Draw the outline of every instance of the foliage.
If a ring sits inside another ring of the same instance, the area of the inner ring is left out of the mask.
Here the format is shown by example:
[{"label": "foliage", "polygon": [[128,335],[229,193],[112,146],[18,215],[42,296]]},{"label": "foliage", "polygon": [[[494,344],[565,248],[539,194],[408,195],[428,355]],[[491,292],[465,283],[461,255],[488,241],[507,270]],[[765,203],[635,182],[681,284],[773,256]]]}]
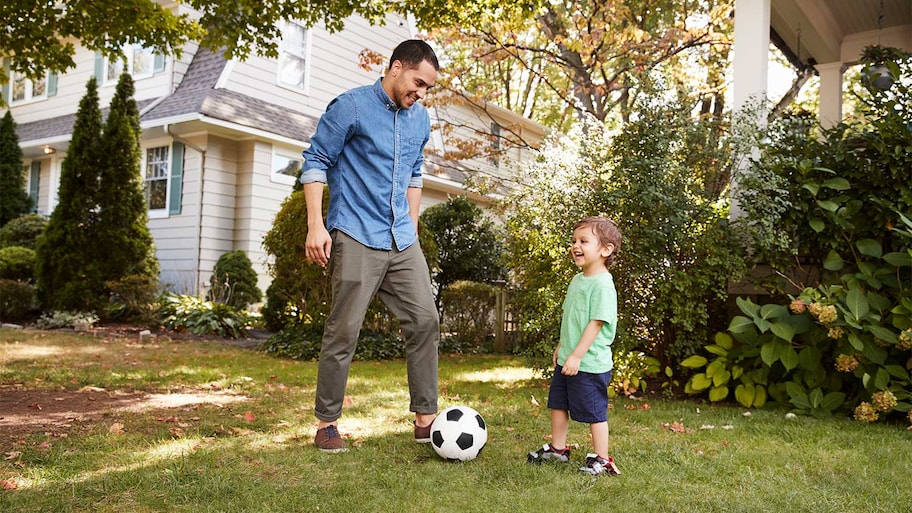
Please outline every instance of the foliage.
[{"label": "foliage", "polygon": [[31,283],[34,281],[35,254],[34,250],[28,248],[15,246],[0,248],[0,279],[11,279]]},{"label": "foliage", "polygon": [[135,90],[131,74],[124,73],[120,77],[109,110],[102,135],[101,148],[103,159],[98,164],[100,172],[96,202],[98,208],[97,223],[93,226],[95,258],[104,265],[100,268],[101,285],[109,281],[116,281],[131,275],[145,276],[157,282],[159,274],[159,264],[155,256],[154,243],[148,227],[147,208],[143,190],[143,177],[141,171],[141,133],[137,104],[133,97]]},{"label": "foliage", "polygon": [[39,329],[50,329],[73,328],[79,325],[91,326],[99,321],[98,316],[91,312],[87,312],[53,311],[53,312],[44,314],[36,321],[35,327]]},{"label": "foliage", "polygon": [[47,224],[47,219],[38,214],[26,214],[10,221],[0,229],[0,247],[15,246],[19,246],[34,249],[38,238],[43,232]]},{"label": "foliage", "polygon": [[31,284],[22,281],[2,278],[0,278],[0,320],[7,322],[23,320],[36,309],[36,296],[34,288]]},{"label": "foliage", "polygon": [[[299,0],[292,2],[263,2],[252,0],[225,2],[210,0],[188,0],[184,3],[196,11],[165,7],[155,0],[79,0],[63,3],[3,2],[0,6],[0,18],[6,22],[6,29],[0,35],[0,57],[12,56],[11,69],[33,78],[43,76],[46,71],[63,72],[74,66],[75,40],[83,48],[100,52],[109,59],[122,58],[124,44],[142,44],[161,53],[172,53],[179,57],[186,44],[196,41],[213,50],[224,50],[229,58],[245,59],[251,52],[277,58],[282,20],[296,20],[308,26],[320,25],[333,32],[341,30],[347,18],[356,14],[376,25],[384,24],[387,13],[414,14],[420,25],[464,23],[483,12],[532,8],[535,2],[521,2],[506,6],[493,0],[475,0],[463,3],[455,10],[448,0],[427,1],[418,6],[397,1],[355,2],[344,0]],[[9,79],[4,69],[0,67],[0,83],[7,83]]]},{"label": "foliage", "polygon": [[[704,113],[721,115],[724,92],[724,76],[733,27],[730,1],[678,2],[668,1],[634,2],[615,0],[592,2],[544,2],[536,12],[520,11],[475,19],[472,23],[446,24],[428,34],[447,52],[448,63],[438,84],[447,94],[437,94],[433,101],[439,103],[473,103],[483,107],[488,100],[552,128],[566,132],[582,114],[607,122],[614,117],[628,119],[636,110],[634,106],[644,95],[650,95],[648,83],[658,79],[665,81],[673,95],[696,90]],[[506,126],[504,141],[522,145],[521,133]],[[698,74],[692,71],[698,66],[703,69]]]},{"label": "foliage", "polygon": [[92,237],[91,228],[96,221],[96,197],[99,179],[99,163],[105,160],[101,152],[102,120],[98,103],[97,82],[91,77],[77,112],[68,153],[62,164],[58,193],[59,201],[52,213],[46,229],[36,244],[37,259],[36,264],[37,286],[39,303],[45,310],[67,310],[94,311],[102,308],[102,276],[100,267],[105,265],[91,249],[99,242]]},{"label": "foliage", "polygon": [[251,261],[242,249],[223,253],[216,262],[210,282],[210,289],[209,296],[210,300],[226,304],[238,309],[245,309],[248,305],[259,302],[262,298],[262,293],[257,286],[257,275],[253,268]]},{"label": "foliage", "polygon": [[16,125],[8,109],[0,122],[0,227],[4,226],[10,221],[28,212],[32,206],[32,202],[25,189],[25,183],[21,149],[16,131]]},{"label": "foliage", "polygon": [[[756,254],[770,263],[771,269],[799,291],[787,307],[775,302],[761,306],[740,298],[738,304],[744,315],[733,318],[728,329],[730,336],[722,334],[706,349],[716,357],[693,356],[683,364],[701,370],[687,383],[690,393],[708,393],[711,400],[723,400],[733,388],[736,400],[744,405],[761,407],[768,397],[782,403],[790,403],[797,411],[820,416],[854,409],[855,418],[870,423],[895,411],[906,412],[912,407],[909,351],[912,347],[912,219],[912,154],[909,80],[898,80],[890,91],[873,88],[863,107],[864,119],[846,122],[819,135],[801,123],[774,127],[769,142],[742,185],[741,203],[750,222],[746,224]],[[778,290],[784,288],[782,282],[773,284]]]},{"label": "foliage", "polygon": [[[264,237],[263,246],[268,255],[272,257],[266,265],[273,280],[266,292],[266,302],[262,311],[267,330],[278,331],[298,323],[322,325],[328,313],[331,299],[330,281],[326,270],[306,259],[305,245],[307,231],[307,214],[303,191],[296,191],[284,200],[274,220],[272,227]],[[328,188],[324,188],[323,205],[325,215],[329,200]]]},{"label": "foliage", "polygon": [[502,261],[503,248],[502,235],[490,218],[486,217],[480,207],[472,203],[464,196],[451,197],[447,202],[428,207],[420,216],[420,223],[429,230],[435,243],[438,257],[437,266],[432,268],[432,276],[438,287],[435,298],[439,311],[446,289],[458,281],[491,282],[504,279],[507,273]]},{"label": "foliage", "polygon": [[167,293],[160,298],[156,313],[162,325],[167,329],[181,332],[185,331],[197,335],[211,335],[239,339],[248,323],[248,319],[244,312],[240,312],[228,305],[205,301],[195,296]]},{"label": "foliage", "polygon": [[458,339],[464,349],[474,348],[474,352],[485,349],[495,330],[493,311],[495,306],[495,289],[490,284],[467,281],[458,281],[451,284],[442,295],[443,314],[441,320],[441,326],[446,338]]},{"label": "foliage", "polygon": [[573,224],[585,215],[602,214],[616,220],[625,239],[612,272],[619,294],[619,327],[615,351],[641,348],[666,366],[702,347],[723,307],[729,279],[737,279],[744,267],[739,245],[727,220],[726,188],[732,155],[729,143],[717,124],[705,118],[695,119],[679,109],[658,102],[642,106],[637,119],[623,126],[615,135],[599,122],[582,123],[567,137],[551,142],[537,162],[529,166],[519,179],[525,186],[510,195],[504,203],[512,269],[520,286],[514,297],[521,324],[521,346],[541,358],[548,358],[557,343],[565,286],[576,271],[566,253]]},{"label": "foliage", "polygon": [[[285,328],[279,332],[272,335],[261,345],[260,349],[269,354],[282,357],[306,361],[317,361],[320,354],[323,330],[322,325],[306,324],[299,324]],[[362,328],[353,358],[359,361],[396,359],[405,357],[405,349],[403,340],[395,334],[389,334]]]},{"label": "foliage", "polygon": [[143,324],[151,323],[159,293],[159,284],[157,279],[146,274],[135,274],[125,276],[119,279],[106,282],[105,286],[110,292],[110,301],[107,307],[106,314],[108,318],[124,319]]}]

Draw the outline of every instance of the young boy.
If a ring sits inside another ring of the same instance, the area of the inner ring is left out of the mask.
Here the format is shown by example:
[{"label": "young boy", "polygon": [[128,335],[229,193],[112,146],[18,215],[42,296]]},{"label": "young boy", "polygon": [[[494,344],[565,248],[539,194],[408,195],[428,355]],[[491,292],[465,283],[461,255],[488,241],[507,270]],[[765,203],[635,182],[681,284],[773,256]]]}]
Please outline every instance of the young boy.
[{"label": "young boy", "polygon": [[620,471],[608,453],[609,431],[607,421],[608,391],[613,365],[611,346],[616,333],[617,321],[617,296],[612,276],[608,269],[621,245],[621,234],[614,222],[600,217],[588,217],[578,222],[574,229],[570,255],[581,271],[571,281],[564,301],[559,344],[552,355],[555,368],[549,392],[548,407],[551,411],[551,442],[528,454],[528,462],[553,461],[565,463],[570,462],[570,450],[566,445],[570,419],[589,424],[594,452],[587,455],[586,462],[580,471],[594,475],[619,475]]}]

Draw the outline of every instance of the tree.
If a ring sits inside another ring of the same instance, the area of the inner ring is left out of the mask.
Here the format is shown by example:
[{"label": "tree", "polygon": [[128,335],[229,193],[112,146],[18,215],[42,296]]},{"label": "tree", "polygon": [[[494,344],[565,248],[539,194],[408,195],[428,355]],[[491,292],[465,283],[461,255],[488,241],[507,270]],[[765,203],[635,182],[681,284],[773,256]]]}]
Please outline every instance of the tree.
[{"label": "tree", "polygon": [[28,212],[32,205],[31,200],[25,190],[25,186],[22,162],[22,153],[18,140],[15,123],[10,112],[8,110],[0,123],[0,228],[8,222]]},{"label": "tree", "polygon": [[141,159],[141,133],[138,108],[134,99],[134,88],[132,76],[125,73],[120,76],[103,131],[101,146],[102,159],[99,163],[100,173],[96,200],[97,222],[93,227],[94,246],[97,261],[104,263],[100,271],[102,283],[118,281],[128,276],[137,275],[147,277],[149,281],[158,282],[159,268],[154,252],[153,238],[148,228],[147,209],[143,191],[143,179],[140,171]]},{"label": "tree", "polygon": [[210,282],[210,299],[215,302],[223,303],[240,310],[246,309],[251,304],[259,302],[262,298],[262,293],[257,285],[257,275],[247,254],[242,250],[235,250],[222,254],[216,262]]},{"label": "tree", "polygon": [[428,208],[420,215],[420,221],[431,233],[436,244],[438,253],[438,264],[432,274],[438,288],[435,299],[439,311],[441,298],[447,287],[457,281],[491,282],[506,278],[506,270],[502,261],[504,249],[501,236],[491,220],[485,216],[480,208],[472,203],[464,196],[457,196],[443,203]]},{"label": "tree", "polygon": [[[449,0],[432,0],[415,7],[412,3],[393,0],[354,2],[347,0],[296,0],[263,2],[259,0],[236,0],[229,2],[214,0],[184,0],[180,3],[196,10],[195,14],[163,7],[163,2],[152,0],[69,0],[65,2],[42,2],[12,1],[0,3],[0,17],[6,26],[0,33],[0,57],[11,57],[10,69],[36,79],[47,71],[62,72],[74,67],[75,39],[86,49],[100,52],[107,58],[119,57],[125,44],[139,43],[162,53],[180,55],[182,48],[190,41],[197,41],[211,49],[224,49],[229,58],[245,59],[252,52],[277,58],[281,20],[297,20],[309,26],[321,24],[331,31],[341,30],[347,17],[357,15],[382,26],[388,13],[414,13],[420,25],[465,23],[481,12],[511,9],[531,9],[536,2],[526,1],[506,7],[496,0],[474,0],[462,2],[456,10]],[[7,71],[0,67],[0,84],[10,80]]]},{"label": "tree", "polygon": [[86,93],[80,102],[67,157],[63,160],[58,193],[58,203],[52,213],[45,231],[36,244],[36,271],[39,302],[45,309],[91,311],[99,306],[99,288],[103,282],[100,267],[106,265],[90,250],[99,242],[93,239],[93,228],[97,220],[96,196],[99,183],[99,163],[104,161],[101,148],[102,122],[96,82],[93,77],[87,84]]}]

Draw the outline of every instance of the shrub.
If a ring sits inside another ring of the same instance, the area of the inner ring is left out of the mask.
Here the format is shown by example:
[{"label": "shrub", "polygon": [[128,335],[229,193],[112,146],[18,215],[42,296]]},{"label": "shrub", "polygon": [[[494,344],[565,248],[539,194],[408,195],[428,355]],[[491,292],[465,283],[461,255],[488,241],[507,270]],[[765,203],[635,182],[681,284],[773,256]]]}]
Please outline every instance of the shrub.
[{"label": "shrub", "polygon": [[186,295],[166,294],[159,301],[157,312],[160,322],[168,329],[180,332],[184,331],[197,335],[212,335],[230,338],[239,338],[248,323],[247,316],[228,305],[202,300],[194,296]]},{"label": "shrub", "polygon": [[493,286],[487,284],[468,281],[458,281],[451,284],[444,292],[442,296],[442,302],[443,312],[441,326],[447,338],[459,339],[463,348],[472,348],[474,353],[484,348],[489,341],[495,330],[494,322],[495,290]]},{"label": "shrub", "polygon": [[16,280],[4,279],[0,279],[0,320],[5,321],[19,321],[24,319],[36,310],[36,296],[34,287],[26,282]]},{"label": "shrub", "polygon": [[47,224],[47,219],[39,214],[28,214],[14,219],[5,225],[0,230],[0,247],[19,246],[34,249],[37,239],[43,232]]},{"label": "shrub", "polygon": [[78,324],[91,326],[99,321],[98,316],[91,312],[79,312],[55,311],[49,314],[43,314],[36,322],[36,327],[40,329],[50,329],[73,328]]},{"label": "shrub", "polygon": [[118,318],[143,323],[151,322],[159,289],[159,283],[149,275],[128,275],[118,280],[105,282],[105,286],[110,292],[110,301],[107,314],[109,318]]},{"label": "shrub", "polygon": [[34,250],[28,248],[16,246],[0,248],[0,279],[9,279],[22,281],[30,283],[34,281],[36,256]]},{"label": "shrub", "polygon": [[[281,331],[270,336],[260,347],[264,352],[278,356],[307,361],[318,361],[322,342],[323,329],[321,325],[309,324],[299,324],[285,328]],[[384,360],[405,357],[404,341],[398,336],[362,328],[356,349],[354,359],[363,361],[372,360]]]},{"label": "shrub", "polygon": [[257,286],[257,274],[253,269],[251,261],[243,250],[236,250],[222,254],[215,265],[213,274],[210,280],[210,286],[209,299],[218,303],[223,303],[238,309],[246,309],[248,305],[259,302],[262,298],[262,293]]}]

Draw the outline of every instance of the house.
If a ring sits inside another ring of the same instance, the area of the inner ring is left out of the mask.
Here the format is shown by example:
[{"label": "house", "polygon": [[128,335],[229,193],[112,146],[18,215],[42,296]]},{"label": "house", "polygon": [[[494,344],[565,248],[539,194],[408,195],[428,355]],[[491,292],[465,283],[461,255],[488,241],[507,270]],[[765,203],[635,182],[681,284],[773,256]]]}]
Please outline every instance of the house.
[{"label": "house", "polygon": [[[213,268],[220,255],[233,250],[245,250],[253,263],[263,290],[268,286],[267,257],[261,243],[284,199],[290,195],[302,154],[328,102],[345,89],[374,82],[381,75],[359,68],[359,54],[366,49],[388,56],[399,42],[415,36],[416,31],[409,19],[388,15],[385,26],[372,26],[364,19],[349,18],[343,31],[335,33],[285,22],[279,58],[253,56],[245,61],[228,60],[221,54],[191,44],[179,59],[157,55],[139,45],[125,50],[126,63],[111,63],[86,50],[76,52],[76,68],[36,83],[16,76],[2,90],[18,127],[18,136],[24,154],[29,194],[36,200],[38,214],[50,215],[56,205],[61,163],[66,155],[78,104],[92,75],[98,78],[100,105],[104,110],[113,95],[117,78],[125,70],[134,76],[142,130],[142,158],[150,231],[154,238],[163,284],[173,292],[204,294]],[[448,143],[439,131],[433,134],[429,145],[421,209],[446,200],[450,195],[466,193],[465,180],[468,173],[482,172],[490,176],[504,176],[506,165],[499,160],[471,159],[453,165],[440,157]],[[544,128],[502,108],[464,106],[430,110],[435,122],[446,123],[445,115],[458,115],[461,122],[475,119],[483,131],[508,127],[538,144],[546,134]],[[528,156],[529,149],[512,149],[509,158],[520,161]],[[471,196],[479,202],[486,199],[476,194]],[[188,9],[182,3],[173,9]]]}]

